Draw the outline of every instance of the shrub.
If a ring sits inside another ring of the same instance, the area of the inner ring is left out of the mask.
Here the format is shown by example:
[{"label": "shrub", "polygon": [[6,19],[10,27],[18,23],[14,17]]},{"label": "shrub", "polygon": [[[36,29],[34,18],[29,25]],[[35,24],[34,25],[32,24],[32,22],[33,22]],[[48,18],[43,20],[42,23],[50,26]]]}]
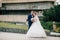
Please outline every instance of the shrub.
[{"label": "shrub", "polygon": [[44,29],[46,29],[52,31],[52,29],[53,23],[51,22],[47,22],[41,21],[41,23]]},{"label": "shrub", "polygon": [[44,16],[43,20],[46,21],[53,21],[60,22],[60,5],[54,5],[56,6],[49,8],[51,9],[45,10],[43,12],[43,16]]},{"label": "shrub", "polygon": [[56,26],[59,27],[60,27],[60,22],[56,22]]},{"label": "shrub", "polygon": [[59,27],[54,31],[60,33],[60,27]]}]

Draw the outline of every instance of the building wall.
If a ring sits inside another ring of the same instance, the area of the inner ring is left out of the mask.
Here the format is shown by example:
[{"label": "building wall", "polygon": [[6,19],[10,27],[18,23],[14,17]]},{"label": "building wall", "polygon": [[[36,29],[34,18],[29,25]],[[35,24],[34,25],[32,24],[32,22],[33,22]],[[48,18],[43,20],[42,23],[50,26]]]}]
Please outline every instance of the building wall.
[{"label": "building wall", "polygon": [[0,0],[0,7],[2,7],[2,1]]},{"label": "building wall", "polygon": [[[21,11],[26,10],[33,10],[31,9],[37,10],[50,9],[48,8],[53,7],[54,3],[55,0],[2,0],[2,3],[5,4],[1,6],[5,7],[5,9],[3,8],[1,9],[6,10],[23,10]],[[8,21],[21,22],[26,22],[27,16],[28,15],[0,15],[0,21]],[[43,11],[38,11],[39,14],[42,15]],[[25,2],[27,3],[22,3]],[[24,14],[23,12],[22,14]],[[29,2],[30,2],[30,3],[29,4]],[[52,4],[52,2],[53,2],[53,3]],[[8,12],[7,11],[7,13],[8,13]],[[10,13],[11,13],[11,12],[10,11]]]},{"label": "building wall", "polygon": [[56,0],[2,0],[3,3],[16,3],[27,2],[38,2],[49,1],[54,2]]},{"label": "building wall", "polygon": [[49,9],[51,7],[53,7],[53,3],[49,2],[45,2],[41,3],[31,3],[19,4],[15,3],[17,4],[5,4],[6,11],[7,10],[32,10],[32,9],[36,10]]},{"label": "building wall", "polygon": [[30,12],[31,11],[25,10],[12,10],[14,11],[10,10],[5,10],[7,11],[3,11],[2,14],[0,12],[0,21],[4,21],[13,22],[26,22],[27,16]]},{"label": "building wall", "polygon": [[0,15],[0,21],[5,21],[16,22],[26,22],[27,16],[28,15]]}]

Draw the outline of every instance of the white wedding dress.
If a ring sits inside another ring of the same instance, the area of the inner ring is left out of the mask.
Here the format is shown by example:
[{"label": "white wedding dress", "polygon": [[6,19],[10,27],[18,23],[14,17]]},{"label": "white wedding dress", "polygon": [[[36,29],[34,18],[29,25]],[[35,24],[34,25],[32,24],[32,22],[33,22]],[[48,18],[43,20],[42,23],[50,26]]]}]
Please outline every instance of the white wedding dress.
[{"label": "white wedding dress", "polygon": [[28,37],[47,37],[45,31],[42,26],[37,15],[34,17],[35,22],[33,22],[33,23],[28,31],[26,35]]}]

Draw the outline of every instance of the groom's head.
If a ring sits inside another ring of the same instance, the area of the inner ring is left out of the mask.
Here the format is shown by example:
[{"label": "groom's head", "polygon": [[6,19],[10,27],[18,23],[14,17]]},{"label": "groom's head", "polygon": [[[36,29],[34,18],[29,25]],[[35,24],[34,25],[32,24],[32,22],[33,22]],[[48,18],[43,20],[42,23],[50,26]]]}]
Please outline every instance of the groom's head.
[{"label": "groom's head", "polygon": [[35,16],[37,13],[36,11],[31,11],[31,15]]},{"label": "groom's head", "polygon": [[34,13],[34,11],[31,11],[31,15],[35,14]]}]

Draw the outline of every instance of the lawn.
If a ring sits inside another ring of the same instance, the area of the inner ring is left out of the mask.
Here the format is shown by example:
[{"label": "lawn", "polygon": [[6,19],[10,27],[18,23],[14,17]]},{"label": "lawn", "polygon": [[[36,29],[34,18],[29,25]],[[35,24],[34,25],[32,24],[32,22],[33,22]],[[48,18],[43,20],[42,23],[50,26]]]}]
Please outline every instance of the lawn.
[{"label": "lawn", "polygon": [[27,25],[18,25],[11,23],[4,22],[0,22],[0,29],[1,27],[6,28],[13,28],[20,29],[27,30]]}]

